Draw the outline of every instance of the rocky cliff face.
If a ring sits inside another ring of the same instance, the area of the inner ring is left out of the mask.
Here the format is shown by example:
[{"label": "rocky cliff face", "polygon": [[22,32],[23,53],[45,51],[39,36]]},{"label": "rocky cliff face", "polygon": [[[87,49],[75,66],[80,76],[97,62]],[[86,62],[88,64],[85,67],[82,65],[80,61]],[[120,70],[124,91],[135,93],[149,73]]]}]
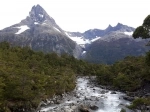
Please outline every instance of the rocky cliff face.
[{"label": "rocky cliff face", "polygon": [[[27,46],[36,51],[42,51],[46,53],[51,52],[55,52],[59,54],[61,54],[66,53],[75,56],[77,59],[82,49],[66,35],[62,29],[58,26],[53,18],[49,16],[43,8],[39,5],[36,6],[33,6],[27,17],[19,23],[6,28],[0,31],[0,41],[7,41],[11,43],[12,45]],[[76,51],[77,49],[78,47],[78,51]]]}]

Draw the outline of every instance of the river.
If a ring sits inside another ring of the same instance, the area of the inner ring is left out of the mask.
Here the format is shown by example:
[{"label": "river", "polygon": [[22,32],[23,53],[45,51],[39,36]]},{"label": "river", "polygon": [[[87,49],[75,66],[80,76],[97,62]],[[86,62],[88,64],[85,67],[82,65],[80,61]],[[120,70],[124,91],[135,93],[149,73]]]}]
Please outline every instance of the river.
[{"label": "river", "polygon": [[[130,102],[123,99],[122,96],[126,95],[125,94],[120,92],[112,91],[100,88],[101,87],[95,86],[89,82],[89,77],[78,77],[76,82],[76,86],[75,90],[71,93],[66,95],[65,94],[62,100],[61,100],[59,104],[50,104],[49,106],[45,107],[44,107],[39,111],[42,112],[78,112],[78,109],[79,105],[84,105],[82,106],[87,107],[90,112],[120,112],[121,108],[124,108],[126,109],[126,112],[132,112],[126,108],[125,107],[125,105],[129,105],[130,103]],[[94,109],[89,108],[89,104],[90,105],[98,107],[98,109]]]}]

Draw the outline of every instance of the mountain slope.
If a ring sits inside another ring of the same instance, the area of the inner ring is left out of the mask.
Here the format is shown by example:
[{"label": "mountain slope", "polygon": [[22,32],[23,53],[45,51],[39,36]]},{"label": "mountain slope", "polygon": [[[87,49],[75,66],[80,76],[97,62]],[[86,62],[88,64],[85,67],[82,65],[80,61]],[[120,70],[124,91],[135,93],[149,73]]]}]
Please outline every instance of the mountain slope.
[{"label": "mountain slope", "polygon": [[87,61],[97,63],[102,63],[111,64],[126,57],[127,56],[137,56],[144,55],[150,48],[146,46],[145,46],[148,40],[136,39],[135,40],[132,36],[132,34],[135,29],[132,27],[118,23],[117,25],[113,27],[110,25],[104,30],[97,29],[93,29],[85,31],[84,33],[76,32],[67,32],[71,39],[75,41],[81,46],[84,48],[84,49],[81,56],[82,56],[81,58]]},{"label": "mountain slope", "polygon": [[122,32],[111,32],[110,34],[106,35],[102,38],[92,43],[88,48],[86,53],[83,58],[84,59],[90,61],[88,62],[100,63],[113,64],[113,63],[126,57],[127,56],[137,56],[144,55],[150,48],[150,47],[146,46],[147,40],[137,39],[133,39],[133,37],[129,35],[125,34]]},{"label": "mountain slope", "polygon": [[71,54],[69,55],[73,55],[78,58],[81,51],[81,48],[67,36],[63,30],[58,26],[53,18],[49,16],[43,8],[39,5],[36,6],[33,6],[28,16],[23,20],[19,23],[11,26],[0,31],[0,41],[7,41],[11,43],[13,45],[28,46],[32,49],[36,51],[43,51],[46,53],[51,52],[55,52],[59,54],[66,53]]}]

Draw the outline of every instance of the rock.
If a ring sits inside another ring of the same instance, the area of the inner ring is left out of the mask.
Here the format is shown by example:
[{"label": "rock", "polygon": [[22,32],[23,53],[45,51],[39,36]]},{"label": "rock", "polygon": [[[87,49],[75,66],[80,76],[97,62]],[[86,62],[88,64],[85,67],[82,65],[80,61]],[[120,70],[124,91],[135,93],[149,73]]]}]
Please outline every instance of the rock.
[{"label": "rock", "polygon": [[98,108],[98,106],[94,105],[90,105],[90,109],[93,110],[97,110]]},{"label": "rock", "polygon": [[149,110],[150,112],[150,106],[146,106],[146,110]]},{"label": "rock", "polygon": [[105,94],[106,92],[107,91],[103,90],[102,89],[101,94]]},{"label": "rock", "polygon": [[85,96],[85,100],[89,100],[90,99]]},{"label": "rock", "polygon": [[114,91],[112,91],[111,94],[116,94],[116,92]]},{"label": "rock", "polygon": [[80,106],[79,107],[79,112],[90,112],[87,107],[86,107],[82,105]]},{"label": "rock", "polygon": [[124,101],[125,100],[132,101],[136,98],[128,96],[127,96],[123,96]]},{"label": "rock", "polygon": [[42,107],[44,107],[48,105],[43,101],[42,100],[38,106],[38,109]]},{"label": "rock", "polygon": [[150,93],[145,94],[146,97],[149,97],[150,95]]},{"label": "rock", "polygon": [[99,101],[99,99],[100,98],[96,97],[96,101]]},{"label": "rock", "polygon": [[60,104],[62,102],[60,100],[56,100],[55,103],[56,104]]},{"label": "rock", "polygon": [[138,96],[139,93],[135,92],[126,92],[127,95],[132,97],[137,96]]}]

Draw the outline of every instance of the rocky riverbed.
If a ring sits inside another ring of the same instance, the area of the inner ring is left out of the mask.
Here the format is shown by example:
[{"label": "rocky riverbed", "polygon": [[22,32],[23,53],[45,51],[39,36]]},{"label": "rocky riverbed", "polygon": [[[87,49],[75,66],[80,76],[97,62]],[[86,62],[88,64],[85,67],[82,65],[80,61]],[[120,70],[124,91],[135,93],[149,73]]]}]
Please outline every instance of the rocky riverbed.
[{"label": "rocky riverbed", "polygon": [[94,85],[91,83],[90,82],[90,78],[88,77],[78,77],[76,83],[76,87],[74,91],[70,93],[65,93],[60,96],[54,96],[54,98],[41,102],[40,106],[39,104],[39,108],[38,112],[121,112],[119,111],[123,108],[126,109],[126,112],[132,112],[132,111],[126,108],[125,105],[129,105],[130,103],[130,102],[123,99],[124,94],[120,92],[107,90],[108,89],[103,89]]}]

